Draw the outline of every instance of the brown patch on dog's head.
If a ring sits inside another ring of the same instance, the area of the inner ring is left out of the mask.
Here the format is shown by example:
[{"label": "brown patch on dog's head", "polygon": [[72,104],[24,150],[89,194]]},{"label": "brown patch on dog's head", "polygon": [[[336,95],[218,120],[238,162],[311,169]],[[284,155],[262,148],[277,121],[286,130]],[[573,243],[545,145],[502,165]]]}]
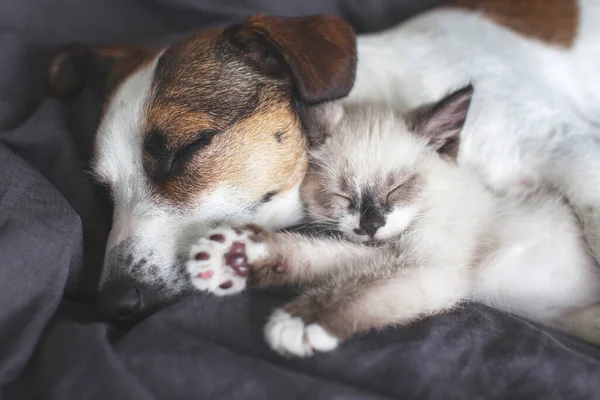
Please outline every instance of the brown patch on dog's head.
[{"label": "brown patch on dog's head", "polygon": [[455,0],[455,6],[479,11],[496,23],[509,28],[523,35],[540,40],[547,43],[565,47],[571,47],[577,34],[578,24],[578,7],[577,0]]},{"label": "brown patch on dog's head", "polygon": [[[262,198],[267,193],[285,190],[301,180],[306,168],[306,139],[301,115],[306,106],[347,96],[353,85],[356,65],[355,37],[351,27],[341,19],[324,16],[282,18],[254,15],[241,24],[224,29],[212,29],[169,47],[158,59],[142,131],[144,136],[143,155],[144,168],[157,193],[175,203],[198,200],[196,194],[205,193],[221,182],[246,188],[248,195]],[[48,77],[48,90],[56,97],[64,99],[74,96],[87,83],[94,84],[108,101],[124,79],[155,58],[156,53],[142,47],[132,46],[92,47],[73,43],[58,51],[51,62]]]},{"label": "brown patch on dog's head", "polygon": [[155,53],[151,50],[142,46],[129,45],[99,46],[89,46],[79,43],[72,43],[59,49],[50,61],[46,85],[48,91],[52,96],[65,101],[77,95],[86,84],[92,85],[106,101],[122,81],[140,67],[151,60]]},{"label": "brown patch on dog's head", "polygon": [[303,117],[308,105],[335,99],[347,95],[353,85],[356,61],[354,35],[349,25],[339,19],[330,17],[274,18],[260,15],[251,17],[240,25],[207,31],[167,49],[158,61],[154,77],[153,90],[144,127],[144,167],[158,194],[176,204],[198,201],[198,197],[213,190],[220,182],[241,189],[249,196],[262,200],[266,193],[283,191],[300,182],[305,172],[307,142]]}]

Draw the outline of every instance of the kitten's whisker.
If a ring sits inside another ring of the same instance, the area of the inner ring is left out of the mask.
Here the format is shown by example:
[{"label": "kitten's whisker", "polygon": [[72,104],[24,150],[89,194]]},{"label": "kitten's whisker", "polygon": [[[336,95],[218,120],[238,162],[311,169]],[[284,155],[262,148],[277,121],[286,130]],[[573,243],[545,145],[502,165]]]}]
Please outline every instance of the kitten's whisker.
[{"label": "kitten's whisker", "polygon": [[338,222],[336,219],[330,218],[324,215],[319,214],[314,212],[310,213],[314,216],[321,218],[323,219],[318,221],[313,221],[316,223],[324,223],[337,224]]},{"label": "kitten's whisker", "polygon": [[303,226],[314,227],[312,226],[319,227],[321,226],[327,228],[336,227],[337,224],[333,223],[335,222],[322,221],[324,222],[319,221],[315,221],[303,225]]},{"label": "kitten's whisker", "polygon": [[[315,160],[311,161],[311,163],[316,166],[321,168],[333,176],[337,176],[338,174],[333,165],[329,163],[325,163],[323,160]],[[313,172],[324,173],[321,171],[311,171]]]}]

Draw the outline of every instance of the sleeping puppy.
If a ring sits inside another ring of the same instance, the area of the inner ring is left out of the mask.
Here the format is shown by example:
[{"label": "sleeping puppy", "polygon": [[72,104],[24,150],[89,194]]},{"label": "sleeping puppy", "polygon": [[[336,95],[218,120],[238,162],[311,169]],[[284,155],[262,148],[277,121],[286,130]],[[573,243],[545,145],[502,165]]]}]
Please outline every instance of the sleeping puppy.
[{"label": "sleeping puppy", "polygon": [[458,162],[473,166],[492,190],[520,195],[550,184],[566,196],[584,227],[588,244],[597,259],[600,254],[600,184],[600,147],[597,142],[600,123],[600,26],[600,3],[594,0],[548,0],[544,3],[492,0],[460,0],[449,6],[427,12],[385,32],[355,38],[351,28],[339,18],[327,17],[276,18],[258,15],[230,28],[209,30],[157,52],[135,47],[104,47],[68,46],[57,53],[50,66],[49,87],[57,97],[67,98],[75,94],[88,79],[99,76],[107,99],[95,140],[93,160],[95,177],[110,189],[114,205],[114,222],[106,249],[105,263],[98,301],[109,315],[127,317],[152,309],[156,302],[168,302],[190,288],[181,264],[191,244],[205,229],[219,223],[238,225],[252,221],[272,229],[293,225],[302,219],[298,189],[307,167],[307,149],[323,140],[322,131],[314,122],[314,105],[348,96],[346,101],[383,103],[402,110],[435,100],[452,89],[472,82],[477,89],[462,133]]},{"label": "sleeping puppy", "polygon": [[219,223],[257,222],[275,229],[298,223],[302,217],[299,187],[307,168],[307,149],[318,137],[309,135],[310,105],[343,97],[351,90],[355,76],[356,58],[355,37],[351,27],[341,19],[324,16],[280,18],[256,15],[236,26],[205,31],[157,52],[138,47],[89,47],[78,44],[67,46],[56,54],[50,66],[49,88],[56,97],[70,98],[88,81],[101,88],[106,100],[95,140],[92,159],[94,178],[108,188],[114,205],[113,225],[106,248],[105,262],[99,290],[100,307],[110,316],[126,318],[173,299],[191,287],[184,274],[181,257],[187,253],[191,242],[205,229]]}]

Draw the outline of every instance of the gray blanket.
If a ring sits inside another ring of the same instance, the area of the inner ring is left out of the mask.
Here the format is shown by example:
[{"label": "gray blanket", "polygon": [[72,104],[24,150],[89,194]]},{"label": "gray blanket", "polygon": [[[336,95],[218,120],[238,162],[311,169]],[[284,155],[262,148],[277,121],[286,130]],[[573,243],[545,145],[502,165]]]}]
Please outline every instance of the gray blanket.
[{"label": "gray blanket", "polygon": [[202,28],[235,22],[254,12],[288,15],[327,13],[346,17],[360,33],[384,28],[442,0],[295,0],[163,0],[135,1],[109,0],[3,0],[0,4],[0,394],[7,399],[182,399],[199,398],[250,399],[596,399],[600,398],[600,350],[503,313],[475,305],[407,327],[376,332],[352,340],[337,351],[307,360],[284,359],[271,352],[263,341],[261,328],[270,310],[283,299],[281,294],[251,292],[225,299],[197,294],[166,308],[134,326],[120,327],[105,323],[93,311],[93,295],[103,253],[103,244],[110,226],[110,209],[101,192],[92,185],[85,172],[92,134],[98,121],[98,100],[90,90],[64,105],[44,95],[44,72],[52,49],[68,41],[165,43]]}]

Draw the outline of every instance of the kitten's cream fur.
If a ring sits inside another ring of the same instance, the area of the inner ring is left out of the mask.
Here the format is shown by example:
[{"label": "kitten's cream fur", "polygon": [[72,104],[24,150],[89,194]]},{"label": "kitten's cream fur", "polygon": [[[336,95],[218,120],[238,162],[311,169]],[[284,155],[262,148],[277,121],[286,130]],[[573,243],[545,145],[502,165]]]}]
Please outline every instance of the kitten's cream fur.
[{"label": "kitten's cream fur", "polygon": [[[256,286],[307,285],[298,297],[274,313],[266,327],[266,337],[271,346],[281,353],[302,356],[333,349],[343,340],[356,333],[392,325],[399,325],[448,310],[465,301],[477,301],[545,324],[562,328],[588,341],[600,344],[600,270],[585,245],[577,219],[561,197],[548,188],[537,188],[520,197],[498,197],[481,183],[476,172],[457,164],[446,144],[453,140],[458,143],[460,130],[465,119],[472,91],[463,89],[434,105],[423,107],[406,116],[374,107],[331,104],[320,109],[329,137],[313,155],[313,162],[302,192],[311,218],[334,226],[353,242],[376,242],[375,246],[332,239],[309,238],[291,233],[272,233],[257,227],[242,229],[218,228],[194,247],[188,269],[196,286],[220,294],[233,294],[249,284]],[[372,212],[373,206],[385,221],[372,236],[360,230],[365,212]],[[368,207],[361,207],[367,197],[371,203]],[[212,240],[215,234],[223,236],[221,241]]]}]

